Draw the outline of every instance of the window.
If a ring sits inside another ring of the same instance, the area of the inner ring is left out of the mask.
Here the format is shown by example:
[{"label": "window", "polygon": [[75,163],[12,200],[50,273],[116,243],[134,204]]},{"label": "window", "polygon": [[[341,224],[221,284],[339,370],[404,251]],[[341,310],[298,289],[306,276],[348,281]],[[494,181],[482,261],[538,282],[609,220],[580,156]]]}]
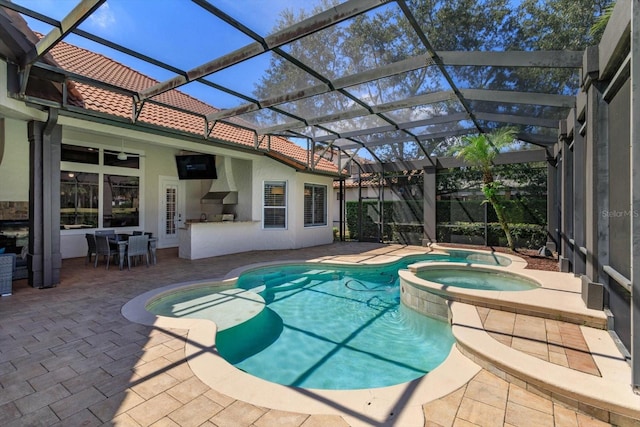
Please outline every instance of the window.
[{"label": "window", "polygon": [[94,228],[98,227],[98,206],[99,188],[98,181],[99,177],[97,173],[89,173],[74,171],[62,171],[60,179],[60,202],[61,215],[60,219],[62,228]]},{"label": "window", "polygon": [[103,227],[116,227],[139,226],[139,177],[123,176],[104,174],[103,199]]},{"label": "window", "polygon": [[286,200],[286,182],[265,182],[264,185],[263,224],[263,228],[272,228],[283,229],[287,227],[286,220],[287,213]]},{"label": "window", "polygon": [[327,225],[327,187],[325,186],[310,184],[305,184],[304,189],[304,226],[323,226]]},{"label": "window", "polygon": [[88,148],[63,144],[62,149],[60,184],[61,229],[134,227],[140,226],[141,175],[139,157],[129,156],[127,160],[119,160],[114,156],[98,148]]},{"label": "window", "polygon": [[104,153],[104,165],[108,166],[127,167],[125,168],[139,169],[140,165],[140,160],[138,156],[130,153],[125,153],[127,158],[118,158],[118,155],[109,153]]},{"label": "window", "polygon": [[83,147],[66,144],[61,144],[61,161],[90,164],[99,165],[99,150],[95,148],[87,147]]}]

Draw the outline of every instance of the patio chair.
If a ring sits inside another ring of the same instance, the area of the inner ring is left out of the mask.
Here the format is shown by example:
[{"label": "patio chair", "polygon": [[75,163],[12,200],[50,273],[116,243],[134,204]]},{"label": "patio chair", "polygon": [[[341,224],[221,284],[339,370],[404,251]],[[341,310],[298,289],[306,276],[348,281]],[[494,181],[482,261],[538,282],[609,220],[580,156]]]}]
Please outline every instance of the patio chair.
[{"label": "patio chair", "polygon": [[116,235],[116,234],[115,230],[111,229],[106,229],[108,230],[96,230],[95,232],[95,236],[107,236],[112,237]]},{"label": "patio chair", "polygon": [[149,267],[149,237],[146,235],[136,235],[130,237],[128,241],[127,250],[127,262],[129,270],[130,270],[132,259],[138,256],[145,256],[146,262],[147,267]]},{"label": "patio chair", "polygon": [[16,254],[12,253],[6,253],[4,254],[0,254],[0,296],[7,296],[12,294],[12,286],[13,274],[16,268]]},{"label": "patio chair", "polygon": [[100,254],[106,258],[106,269],[110,268],[109,267],[111,256],[117,256],[118,252],[117,249],[113,249],[110,244],[108,235],[95,235],[96,251],[96,257],[94,267],[97,267],[98,261]]},{"label": "patio chair", "polygon": [[90,262],[91,262],[93,254],[94,255],[96,255],[96,238],[94,234],[90,233],[86,233],[85,235],[87,242],[88,249],[87,250],[87,254],[85,262],[85,265]]}]

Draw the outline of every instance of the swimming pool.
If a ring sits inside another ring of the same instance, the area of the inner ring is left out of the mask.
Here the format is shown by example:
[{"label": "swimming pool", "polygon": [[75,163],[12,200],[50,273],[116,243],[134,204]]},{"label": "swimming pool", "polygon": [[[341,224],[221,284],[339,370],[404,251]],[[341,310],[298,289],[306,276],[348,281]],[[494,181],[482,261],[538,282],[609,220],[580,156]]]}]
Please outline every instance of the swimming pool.
[{"label": "swimming pool", "polygon": [[[448,356],[454,340],[448,323],[417,313],[399,303],[398,270],[418,261],[448,261],[469,263],[466,252],[457,257],[449,255],[432,255],[410,256],[392,264],[359,266],[312,264],[279,265],[246,271],[238,277],[237,287],[262,296],[266,306],[254,317],[219,331],[216,336],[216,346],[220,355],[237,368],[272,382],[299,387],[337,390],[373,388],[403,383],[422,376],[436,367]],[[218,305],[200,288],[173,293],[154,300],[146,307],[150,312],[168,316],[199,317],[202,311]],[[475,262],[494,263],[493,259]]]}]

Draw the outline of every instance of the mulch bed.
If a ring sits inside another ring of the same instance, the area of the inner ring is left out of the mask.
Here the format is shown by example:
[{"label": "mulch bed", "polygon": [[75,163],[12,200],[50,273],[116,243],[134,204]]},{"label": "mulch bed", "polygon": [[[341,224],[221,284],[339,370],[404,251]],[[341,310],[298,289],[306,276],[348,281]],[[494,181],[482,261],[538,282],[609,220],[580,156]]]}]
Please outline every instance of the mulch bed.
[{"label": "mulch bed", "polygon": [[484,250],[507,253],[523,258],[528,264],[526,268],[529,269],[549,271],[559,271],[558,264],[557,253],[550,257],[545,257],[538,254],[538,250],[534,249],[517,249],[516,253],[507,248],[490,246],[472,245],[458,244],[442,243],[438,243],[439,246],[448,247],[470,249]]}]

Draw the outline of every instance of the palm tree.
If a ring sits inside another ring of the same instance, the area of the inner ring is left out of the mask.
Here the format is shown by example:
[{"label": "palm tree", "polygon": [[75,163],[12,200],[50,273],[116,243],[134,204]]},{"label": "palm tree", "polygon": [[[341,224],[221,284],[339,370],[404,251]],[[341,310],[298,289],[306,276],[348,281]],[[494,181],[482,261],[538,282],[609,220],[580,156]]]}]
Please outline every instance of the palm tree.
[{"label": "palm tree", "polygon": [[486,198],[485,203],[488,202],[493,206],[500,225],[505,234],[509,248],[515,252],[515,247],[508,222],[505,216],[503,207],[499,200],[498,193],[499,183],[495,181],[493,170],[494,170],[494,165],[493,161],[501,149],[513,143],[516,134],[515,130],[508,128],[503,128],[488,134],[482,134],[466,136],[462,140],[466,145],[459,149],[457,157],[461,159],[471,167],[480,170],[482,174],[482,191]]},{"label": "palm tree", "polygon": [[611,17],[616,4],[615,0],[614,2],[607,6],[604,10],[602,14],[596,19],[595,23],[591,26],[590,30],[590,34],[595,37],[599,39],[604,31]]}]

